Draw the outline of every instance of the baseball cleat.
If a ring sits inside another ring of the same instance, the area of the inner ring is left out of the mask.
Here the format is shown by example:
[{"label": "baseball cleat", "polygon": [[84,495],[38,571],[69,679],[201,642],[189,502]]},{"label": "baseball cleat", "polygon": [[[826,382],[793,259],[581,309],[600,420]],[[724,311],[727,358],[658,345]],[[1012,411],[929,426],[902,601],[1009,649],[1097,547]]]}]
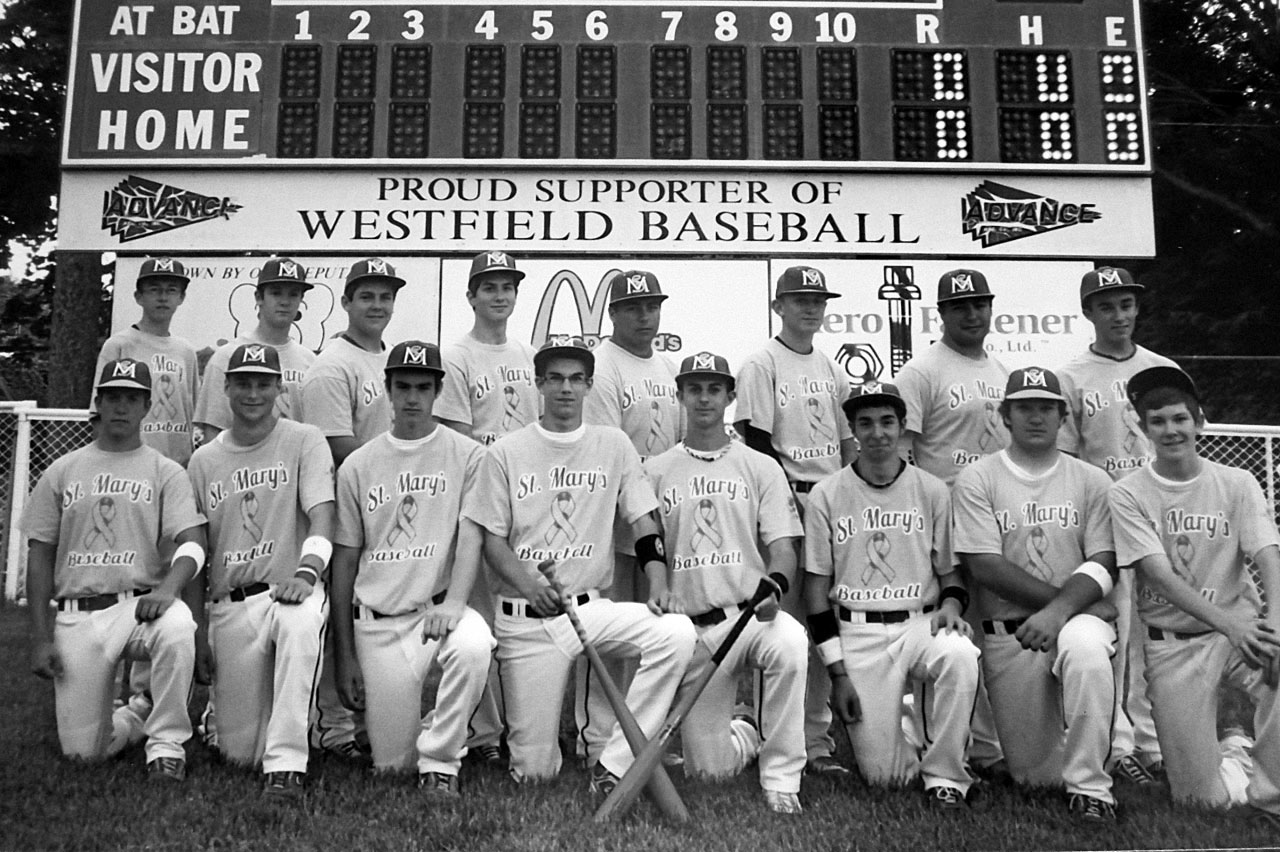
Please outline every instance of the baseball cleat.
[{"label": "baseball cleat", "polygon": [[590,771],[589,791],[594,795],[606,797],[613,792],[620,780],[619,776],[611,772],[598,762]]},{"label": "baseball cleat", "polygon": [[263,797],[279,800],[300,798],[304,791],[305,773],[299,772],[282,771],[267,773],[262,793]]},{"label": "baseball cleat", "polygon": [[159,757],[150,761],[147,765],[148,776],[149,780],[164,783],[184,781],[186,775],[185,760],[181,758],[171,757]]},{"label": "baseball cleat", "polygon": [[1119,780],[1123,780],[1136,785],[1151,785],[1159,783],[1156,778],[1134,755],[1126,755],[1118,760],[1111,770],[1112,776]]},{"label": "baseball cleat", "polygon": [[457,776],[439,772],[428,771],[419,774],[418,781],[418,787],[426,793],[434,797],[451,798],[460,798],[460,784]]},{"label": "baseball cleat", "polygon": [[850,769],[842,764],[829,754],[810,759],[805,768],[805,774],[835,779],[849,778],[852,774]]},{"label": "baseball cleat", "polygon": [[961,810],[967,807],[965,796],[959,789],[945,785],[941,785],[927,790],[925,794],[930,805],[933,809],[947,811]]},{"label": "baseball cleat", "polygon": [[1114,822],[1116,818],[1115,805],[1095,797],[1076,793],[1078,794],[1070,794],[1068,801],[1068,812],[1084,822]]},{"label": "baseball cleat", "polygon": [[765,790],[764,794],[767,805],[771,812],[787,815],[800,815],[803,810],[797,794],[769,790]]},{"label": "baseball cleat", "polygon": [[331,756],[350,761],[367,761],[370,757],[370,752],[361,748],[360,744],[355,741],[345,741],[324,748],[324,752],[327,756]]},{"label": "baseball cleat", "polygon": [[493,767],[502,767],[504,764],[501,748],[495,744],[482,744],[470,749],[470,753],[475,755],[476,760],[482,764]]}]

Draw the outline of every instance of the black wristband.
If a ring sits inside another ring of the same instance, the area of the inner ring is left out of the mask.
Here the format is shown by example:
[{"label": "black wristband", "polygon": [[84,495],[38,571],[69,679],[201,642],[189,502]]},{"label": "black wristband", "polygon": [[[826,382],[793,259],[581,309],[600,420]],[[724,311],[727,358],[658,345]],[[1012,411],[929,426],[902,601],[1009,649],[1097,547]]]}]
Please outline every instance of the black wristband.
[{"label": "black wristband", "polygon": [[939,599],[939,607],[948,598],[953,598],[960,604],[960,614],[962,615],[967,611],[969,604],[969,596],[966,589],[958,587],[947,587],[942,590]]},{"label": "black wristband", "polygon": [[815,646],[838,636],[839,630],[834,610],[828,609],[820,613],[808,615],[806,619],[812,641]]},{"label": "black wristband", "polygon": [[778,572],[772,572],[767,576],[776,583],[780,590],[782,595],[784,595],[789,591],[790,585],[788,580],[785,576]]},{"label": "black wristband", "polygon": [[664,546],[661,537],[657,534],[651,534],[638,539],[635,546],[637,558],[642,567],[650,561],[656,561],[667,564]]}]

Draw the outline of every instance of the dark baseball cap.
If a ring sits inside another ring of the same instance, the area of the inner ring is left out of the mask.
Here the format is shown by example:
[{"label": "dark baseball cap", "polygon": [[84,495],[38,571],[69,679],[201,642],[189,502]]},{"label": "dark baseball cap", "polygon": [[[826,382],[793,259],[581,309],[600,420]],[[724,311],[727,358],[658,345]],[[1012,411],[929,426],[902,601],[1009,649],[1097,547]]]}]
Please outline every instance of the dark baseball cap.
[{"label": "dark baseball cap", "polygon": [[306,279],[304,266],[296,261],[289,258],[273,258],[267,260],[258,274],[256,287],[260,288],[266,285],[275,283],[294,284],[302,287],[304,292],[316,286]]},{"label": "dark baseball cap", "polygon": [[594,355],[583,339],[579,336],[559,335],[549,335],[546,341],[534,355],[535,372],[541,374],[545,368],[546,363],[555,358],[572,358],[582,362],[586,371],[589,375],[594,373]]},{"label": "dark baseball cap", "polygon": [[94,389],[99,390],[113,388],[140,390],[150,393],[152,389],[152,381],[149,368],[145,363],[127,358],[110,361],[105,365]]},{"label": "dark baseball cap", "polygon": [[190,277],[187,273],[184,264],[177,260],[169,257],[147,258],[142,264],[136,280],[139,284],[144,280],[150,278],[169,278],[181,281],[184,285],[190,282]]},{"label": "dark baseball cap", "polygon": [[704,351],[689,356],[683,359],[675,379],[678,385],[685,379],[697,376],[717,377],[727,379],[731,389],[735,380],[725,357]]},{"label": "dark baseball cap", "polygon": [[893,408],[900,418],[906,418],[906,406],[899,390],[894,384],[873,381],[869,381],[853,388],[851,396],[841,406],[847,418],[852,422],[859,410],[870,407],[885,406]]},{"label": "dark baseball cap", "polygon": [[982,272],[970,269],[958,269],[944,273],[939,280],[937,304],[952,301],[975,298],[993,298],[986,277]]},{"label": "dark baseball cap", "polygon": [[1183,391],[1191,395],[1198,402],[1201,398],[1192,379],[1178,367],[1156,366],[1138,372],[1127,381],[1127,395],[1129,400],[1136,408],[1141,398],[1151,391],[1160,388],[1167,387]]},{"label": "dark baseball cap", "polygon": [[1059,379],[1053,372],[1041,367],[1028,367],[1012,371],[1007,381],[1004,399],[1009,400],[1034,399],[1046,399],[1066,402],[1062,394]]},{"label": "dark baseball cap", "polygon": [[611,306],[620,302],[641,299],[653,299],[664,300],[670,297],[662,293],[657,277],[651,272],[639,270],[632,270],[616,273],[610,281],[609,299],[608,304]]},{"label": "dark baseball cap", "polygon": [[281,376],[282,372],[278,352],[273,346],[259,343],[240,344],[231,354],[225,375],[254,373]]},{"label": "dark baseball cap", "polygon": [[377,281],[389,284],[397,291],[406,285],[406,281],[397,275],[394,266],[385,260],[378,258],[367,258],[353,264],[346,277],[344,288],[344,293],[348,295],[357,284],[370,281]]},{"label": "dark baseball cap", "polygon": [[1085,274],[1082,278],[1080,289],[1080,298],[1082,306],[1089,297],[1101,291],[1124,290],[1140,291],[1145,290],[1144,286],[1136,282],[1128,270],[1118,267],[1100,267]]},{"label": "dark baseball cap", "polygon": [[473,259],[468,280],[469,288],[477,277],[490,273],[505,273],[514,276],[517,283],[526,275],[517,269],[513,258],[506,251],[488,251],[476,255]]},{"label": "dark baseball cap", "polygon": [[440,349],[437,345],[418,340],[409,340],[397,344],[390,350],[384,372],[390,372],[396,370],[417,370],[430,372],[440,375],[444,374]]},{"label": "dark baseball cap", "polygon": [[776,281],[775,298],[779,298],[786,295],[812,293],[824,296],[829,299],[839,297],[839,293],[831,291],[827,288],[825,277],[821,271],[807,266],[795,266],[785,269]]}]

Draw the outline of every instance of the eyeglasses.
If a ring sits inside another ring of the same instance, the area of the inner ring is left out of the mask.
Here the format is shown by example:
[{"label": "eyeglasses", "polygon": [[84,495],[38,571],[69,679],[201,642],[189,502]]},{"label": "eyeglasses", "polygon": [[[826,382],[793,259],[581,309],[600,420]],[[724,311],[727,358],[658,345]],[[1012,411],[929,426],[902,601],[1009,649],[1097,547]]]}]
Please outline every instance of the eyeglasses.
[{"label": "eyeglasses", "polygon": [[539,378],[539,382],[555,385],[561,385],[567,382],[573,387],[578,388],[582,387],[587,383],[588,379],[584,373],[577,373],[567,376],[557,373],[548,373]]}]

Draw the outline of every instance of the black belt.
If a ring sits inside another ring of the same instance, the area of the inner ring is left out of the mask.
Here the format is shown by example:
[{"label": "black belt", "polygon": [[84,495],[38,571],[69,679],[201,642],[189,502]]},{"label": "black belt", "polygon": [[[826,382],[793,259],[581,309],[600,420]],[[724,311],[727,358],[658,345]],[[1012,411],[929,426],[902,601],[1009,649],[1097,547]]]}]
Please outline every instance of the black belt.
[{"label": "black belt", "polygon": [[[714,626],[727,620],[728,616],[725,610],[732,607],[721,608],[713,609],[695,616],[690,616],[690,619],[695,626],[702,627]],[[749,602],[743,601],[735,605],[739,612],[747,608]]]},{"label": "black belt", "polygon": [[790,483],[795,493],[808,493],[816,486],[817,482],[801,481],[794,481]]},{"label": "black belt", "polygon": [[[525,610],[522,614],[517,612],[511,601],[501,601],[501,613],[508,616],[514,616],[521,615],[528,618],[546,618],[555,616],[544,616],[536,614],[529,608],[529,604],[525,603]],[[591,595],[584,592],[574,597],[573,602],[575,606],[580,606],[587,603],[591,600]]]},{"label": "black belt", "polygon": [[[96,595],[74,598],[67,598],[57,601],[57,607],[59,611],[71,611],[90,612],[101,611],[109,608],[121,601],[121,594],[129,593],[104,593]],[[132,598],[150,593],[151,589],[136,589],[132,591]]]},{"label": "black belt", "polygon": [[[412,610],[400,613],[385,613],[375,610],[365,605],[363,609],[369,613],[374,620],[397,617],[419,611],[417,610]],[[444,601],[447,595],[447,589],[440,592],[431,598],[431,605],[438,605]],[[361,605],[353,604],[353,618],[359,621],[360,615]]]},{"label": "black belt", "polygon": [[1168,640],[1172,639],[1181,640],[1188,640],[1197,638],[1208,635],[1215,632],[1211,630],[1199,631],[1170,631],[1159,628],[1148,626],[1147,630],[1149,638],[1156,641]]},{"label": "black belt", "polygon": [[[917,611],[911,610],[899,610],[897,611],[860,611],[865,623],[874,623],[891,624],[905,622]],[[843,607],[838,607],[838,612],[841,619],[852,623],[853,619],[851,611]],[[927,613],[933,612],[936,607],[931,605],[923,608],[920,612]]]},{"label": "black belt", "polygon": [[986,635],[997,635],[996,625],[999,624],[1003,625],[1006,635],[1014,635],[1018,629],[1022,626],[1026,619],[1008,619],[999,621],[984,620],[981,627]]},{"label": "black belt", "polygon": [[241,602],[249,598],[268,591],[270,587],[269,584],[258,582],[232,589],[228,595],[228,599],[234,602]]}]

